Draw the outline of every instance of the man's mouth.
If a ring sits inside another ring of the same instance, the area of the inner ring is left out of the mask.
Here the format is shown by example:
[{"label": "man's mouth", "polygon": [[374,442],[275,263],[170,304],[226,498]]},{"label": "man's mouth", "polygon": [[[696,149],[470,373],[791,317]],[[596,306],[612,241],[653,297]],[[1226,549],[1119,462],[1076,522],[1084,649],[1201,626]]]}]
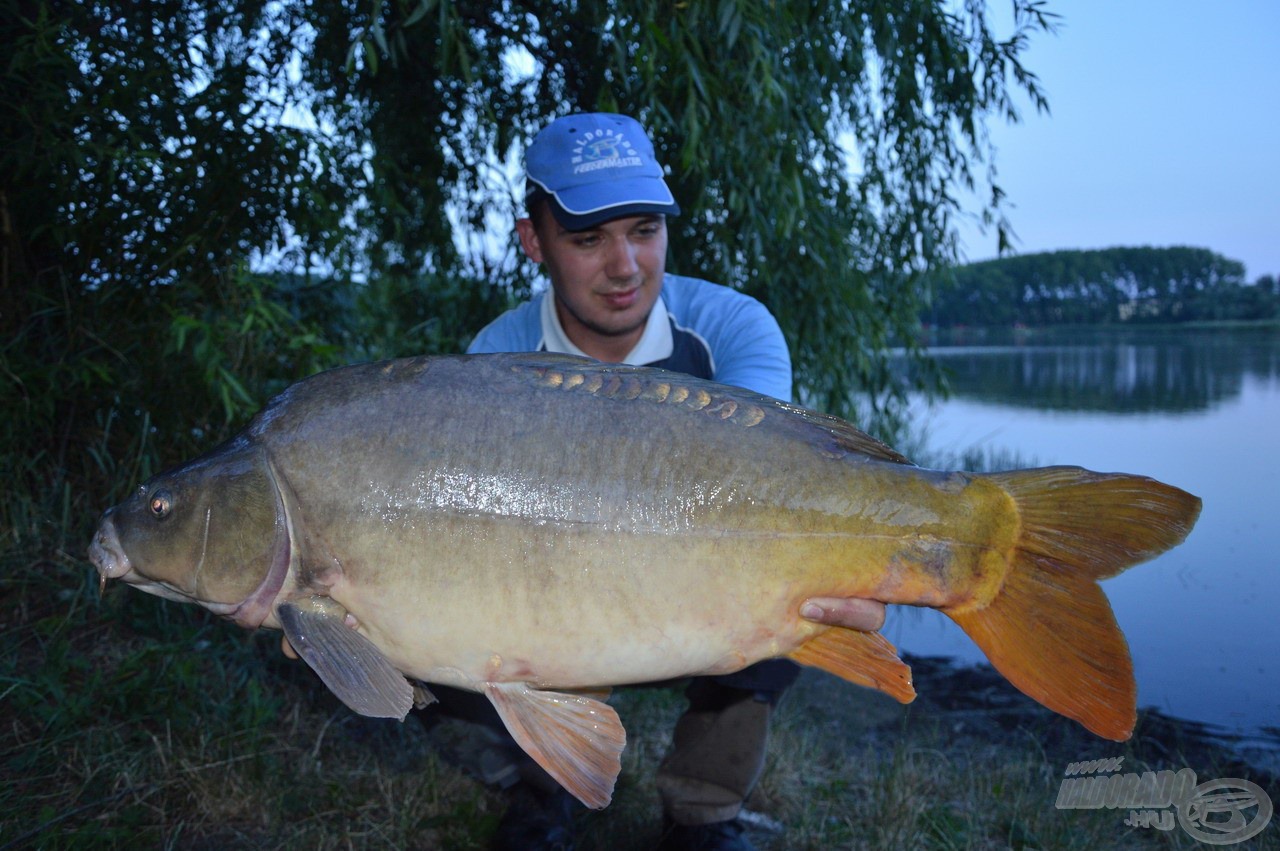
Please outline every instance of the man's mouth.
[{"label": "man's mouth", "polygon": [[630,307],[637,301],[639,292],[639,287],[623,291],[614,291],[601,294],[602,299],[606,302],[609,307],[616,310],[622,310]]}]

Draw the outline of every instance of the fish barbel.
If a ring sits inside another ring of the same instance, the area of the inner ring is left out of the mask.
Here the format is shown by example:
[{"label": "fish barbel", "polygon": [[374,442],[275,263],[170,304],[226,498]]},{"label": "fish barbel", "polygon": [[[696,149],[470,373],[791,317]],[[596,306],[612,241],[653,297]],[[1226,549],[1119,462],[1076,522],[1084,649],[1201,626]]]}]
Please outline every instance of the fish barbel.
[{"label": "fish barbel", "polygon": [[327,685],[357,713],[402,719],[414,703],[410,679],[486,693],[519,744],[571,793],[593,808],[609,802],[626,736],[615,713],[598,695],[601,687],[735,671],[764,658],[787,657],[909,701],[914,695],[909,670],[881,635],[821,625],[799,617],[800,604],[810,597],[856,597],[939,609],[960,625],[1004,676],[1032,698],[1109,739],[1127,739],[1135,722],[1136,691],[1127,646],[1098,582],[1182,542],[1199,515],[1199,499],[1146,477],[1055,467],[986,474],[924,470],[844,421],[743,390],[672,373],[543,353],[419,358],[340,368],[298,382],[271,401],[240,434],[200,458],[148,480],[130,499],[104,513],[89,553],[103,580],[116,577],[162,597],[199,604],[248,628],[278,628]]}]

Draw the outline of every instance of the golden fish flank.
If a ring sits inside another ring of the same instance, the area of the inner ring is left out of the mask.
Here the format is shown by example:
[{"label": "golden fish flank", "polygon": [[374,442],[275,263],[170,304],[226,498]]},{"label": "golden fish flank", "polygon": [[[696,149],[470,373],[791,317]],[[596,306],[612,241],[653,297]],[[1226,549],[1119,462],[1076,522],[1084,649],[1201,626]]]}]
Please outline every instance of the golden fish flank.
[{"label": "golden fish flank", "polygon": [[1175,545],[1190,531],[1200,508],[1196,497],[1144,477],[1057,467],[983,475],[925,470],[841,420],[738,389],[656,370],[605,365],[566,356],[527,354],[412,359],[333,370],[298,383],[273,400],[240,435],[197,460],[155,477],[134,497],[104,513],[89,553],[100,574],[172,599],[198,603],[249,628],[280,628],[319,677],[355,712],[402,719],[414,702],[409,679],[467,687],[488,696],[521,746],[588,807],[608,804],[626,734],[598,690],[615,685],[734,670],[765,657],[785,656],[910,701],[910,672],[880,635],[822,627],[799,617],[799,605],[810,596],[858,596],[939,609],[961,625],[1005,676],[1031,697],[1108,738],[1124,739],[1133,728],[1136,697],[1128,651],[1098,582]]}]

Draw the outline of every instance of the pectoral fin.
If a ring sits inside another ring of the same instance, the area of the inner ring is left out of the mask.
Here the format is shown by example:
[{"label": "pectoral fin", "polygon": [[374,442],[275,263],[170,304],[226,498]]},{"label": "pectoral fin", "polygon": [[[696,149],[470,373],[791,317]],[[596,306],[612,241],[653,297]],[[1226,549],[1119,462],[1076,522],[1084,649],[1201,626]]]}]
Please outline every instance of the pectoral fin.
[{"label": "pectoral fin", "polygon": [[314,597],[307,601],[283,603],[277,608],[276,614],[291,645],[336,696],[353,711],[365,716],[403,719],[414,704],[414,688],[372,642],[344,623],[345,609],[327,598]]},{"label": "pectoral fin", "polygon": [[589,808],[600,809],[608,805],[620,768],[620,757],[625,745],[625,732],[615,711],[607,705],[584,694],[570,694],[534,689],[524,683],[487,683],[484,690],[517,743],[562,786]]}]

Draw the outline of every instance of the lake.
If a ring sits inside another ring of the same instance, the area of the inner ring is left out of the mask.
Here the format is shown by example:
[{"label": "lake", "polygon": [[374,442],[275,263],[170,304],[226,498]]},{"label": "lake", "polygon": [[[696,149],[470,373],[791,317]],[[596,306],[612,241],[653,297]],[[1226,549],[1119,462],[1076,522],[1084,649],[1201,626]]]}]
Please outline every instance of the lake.
[{"label": "lake", "polygon": [[[1280,726],[1280,445],[1280,329],[1146,331],[1066,331],[984,338],[930,348],[952,377],[952,397],[931,405],[919,398],[912,402],[913,455],[927,465],[955,466],[963,456],[989,460],[993,469],[1058,464],[1149,475],[1202,497],[1201,518],[1184,545],[1103,583],[1133,654],[1139,704],[1253,738],[1265,726]],[[961,631],[936,611],[893,608],[884,633],[905,652],[980,662],[984,657]]]}]

